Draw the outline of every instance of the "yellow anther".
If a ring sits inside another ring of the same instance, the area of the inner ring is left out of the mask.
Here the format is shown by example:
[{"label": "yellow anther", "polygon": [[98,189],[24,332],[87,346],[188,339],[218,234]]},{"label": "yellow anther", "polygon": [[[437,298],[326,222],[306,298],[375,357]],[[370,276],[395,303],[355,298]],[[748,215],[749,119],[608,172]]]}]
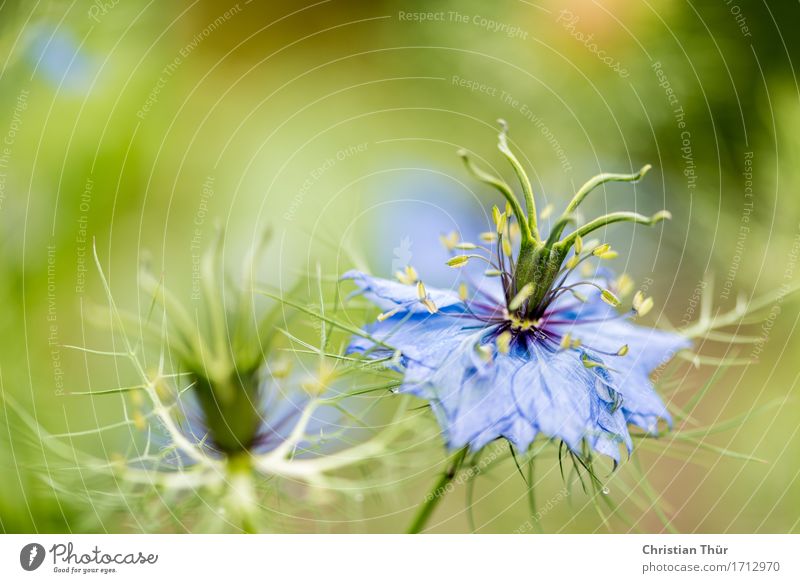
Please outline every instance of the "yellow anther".
[{"label": "yellow anther", "polygon": [[609,253],[615,253],[611,250],[611,246],[607,243],[603,243],[602,245],[599,245],[592,250],[592,255],[599,257],[603,257]]},{"label": "yellow anther", "polygon": [[653,297],[647,297],[641,304],[637,312],[639,316],[645,316],[653,308],[654,302]]},{"label": "yellow anther", "polygon": [[144,401],[143,396],[139,390],[135,390],[130,392],[131,400],[132,404],[136,406],[141,406]]},{"label": "yellow anther", "polygon": [[512,247],[510,242],[508,238],[504,238],[502,242],[502,248],[504,253],[507,257],[511,257],[512,255]]},{"label": "yellow anther", "polygon": [[291,372],[292,368],[292,362],[286,358],[282,358],[274,363],[270,366],[270,372],[274,378],[279,379],[287,378]]},{"label": "yellow anther", "polygon": [[512,312],[517,310],[522,304],[526,300],[532,295],[534,287],[532,283],[526,283],[520,290],[509,303],[507,308]]},{"label": "yellow anther", "polygon": [[609,244],[603,244],[596,247],[592,250],[592,254],[602,259],[613,259],[619,256],[617,252],[612,250]]},{"label": "yellow anther", "polygon": [[509,202],[506,202],[505,209],[505,214],[507,217],[511,217],[512,213],[512,208]]},{"label": "yellow anther", "polygon": [[417,291],[419,300],[426,308],[430,314],[434,314],[439,310],[435,304],[428,296],[427,292],[423,283],[420,280],[417,284]]},{"label": "yellow anther", "polygon": [[493,243],[497,241],[497,233],[493,232],[484,232],[479,235],[480,240],[484,242],[489,243]]},{"label": "yellow anther", "polygon": [[166,401],[172,398],[174,395],[173,389],[169,383],[167,383],[163,377],[158,377],[153,380],[153,384],[157,397],[163,401]]},{"label": "yellow anther", "polygon": [[146,421],[144,415],[140,409],[136,409],[133,413],[133,423],[136,429],[140,431],[144,430],[146,426]]},{"label": "yellow anther", "polygon": [[500,215],[500,220],[497,225],[497,233],[500,234],[504,233],[506,229],[507,223],[507,215],[504,213]]},{"label": "yellow anther", "polygon": [[582,345],[582,341],[578,338],[575,338],[572,342],[571,348],[578,348]]},{"label": "yellow anther", "polygon": [[466,284],[462,282],[459,286],[458,291],[459,298],[463,301],[466,301],[468,296],[468,289]]},{"label": "yellow anther", "polygon": [[592,254],[596,256],[599,256],[609,251],[611,248],[609,244],[603,244],[596,247],[592,250]]},{"label": "yellow anther", "polygon": [[575,254],[578,255],[582,252],[583,248],[583,240],[581,236],[577,234],[573,245]]},{"label": "yellow anther", "polygon": [[540,212],[540,218],[544,220],[545,219],[549,218],[552,214],[554,209],[554,205],[551,203],[547,205],[546,205],[544,209]]},{"label": "yellow anther", "polygon": [[514,222],[509,225],[509,237],[513,242],[520,236],[521,230],[518,223]]},{"label": "yellow anther", "polygon": [[623,273],[615,281],[614,285],[619,296],[624,297],[628,295],[632,291],[634,284],[633,280],[627,273]]},{"label": "yellow anther", "polygon": [[632,306],[635,311],[638,311],[638,309],[645,297],[642,291],[638,290],[634,295],[632,301]]},{"label": "yellow anther", "polygon": [[581,274],[585,277],[589,277],[592,275],[593,271],[594,268],[588,263],[584,263],[582,266],[581,270]]},{"label": "yellow anther", "polygon": [[507,318],[510,323],[510,327],[514,330],[526,331],[536,327],[539,325],[541,320],[539,319],[534,320],[524,319],[512,314]]},{"label": "yellow anther", "polygon": [[484,272],[484,275],[488,277],[496,277],[502,275],[502,272],[498,270],[494,269],[489,269]]},{"label": "yellow anther", "polygon": [[397,271],[395,274],[396,279],[400,282],[407,285],[412,285],[418,281],[418,275],[416,271],[412,266],[408,265],[404,269],[403,271]]},{"label": "yellow anther", "polygon": [[398,307],[389,311],[382,313],[377,316],[377,321],[381,322],[393,316],[399,312],[400,308]]},{"label": "yellow anther", "polygon": [[453,248],[460,250],[473,250],[477,248],[477,245],[467,242],[463,242],[458,244]]},{"label": "yellow anther", "polygon": [[632,304],[634,310],[638,316],[643,316],[647,314],[652,308],[654,304],[652,297],[645,298],[644,294],[640,291],[637,291],[633,298]]},{"label": "yellow anther", "polygon": [[504,233],[506,227],[507,221],[507,215],[503,212],[502,214],[499,210],[497,206],[494,206],[492,211],[493,217],[494,222],[496,227],[496,233],[499,235]]},{"label": "yellow anther", "polygon": [[601,292],[601,299],[606,303],[612,306],[616,307],[620,305],[620,301],[611,291],[604,289]]},{"label": "yellow anther", "polygon": [[330,384],[335,378],[335,369],[326,361],[322,361],[317,372],[316,376],[309,378],[301,384],[302,388],[308,393],[313,396],[317,396],[321,395],[329,388]]},{"label": "yellow anther", "polygon": [[628,344],[624,345],[617,351],[617,355],[620,356],[624,356],[628,354],[629,350],[629,349]]},{"label": "yellow anther", "polygon": [[566,333],[562,338],[560,343],[560,347],[563,351],[571,346],[571,337],[569,333]]},{"label": "yellow anther", "polygon": [[470,258],[468,255],[457,255],[447,260],[446,264],[451,267],[456,268],[464,266],[468,262]]},{"label": "yellow anther", "polygon": [[579,258],[577,254],[570,257],[570,258],[566,263],[566,267],[569,269],[574,269],[578,264],[580,259]]},{"label": "yellow anther", "polygon": [[440,235],[440,241],[444,247],[448,250],[452,250],[459,242],[459,237],[457,231],[453,231],[446,235]]},{"label": "yellow anther", "polygon": [[512,338],[512,334],[507,330],[498,335],[496,340],[496,344],[498,352],[502,354],[508,354],[510,350],[510,346]]},{"label": "yellow anther", "polygon": [[418,280],[417,285],[417,293],[419,300],[423,300],[427,298],[427,292],[423,282]]},{"label": "yellow anther", "polygon": [[478,354],[483,361],[487,363],[491,363],[493,359],[492,349],[489,346],[481,344],[476,344],[475,349]]},{"label": "yellow anther", "polygon": [[426,308],[430,314],[434,314],[438,312],[438,308],[433,301],[428,298],[420,300],[421,302]]}]

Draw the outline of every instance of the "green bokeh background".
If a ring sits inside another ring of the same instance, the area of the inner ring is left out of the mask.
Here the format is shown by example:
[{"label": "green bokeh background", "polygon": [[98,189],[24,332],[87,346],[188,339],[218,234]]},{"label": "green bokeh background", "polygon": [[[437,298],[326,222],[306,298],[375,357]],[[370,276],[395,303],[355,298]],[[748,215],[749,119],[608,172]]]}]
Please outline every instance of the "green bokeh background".
[{"label": "green bokeh background", "polygon": [[[233,261],[268,224],[276,234],[265,279],[278,285],[323,263],[330,274],[348,266],[342,248],[387,276],[399,241],[379,241],[380,200],[462,198],[477,216],[497,199],[467,177],[454,151],[462,146],[511,179],[495,149],[496,117],[509,120],[513,144],[523,154],[540,200],[562,205],[586,178],[601,171],[631,171],[649,162],[655,169],[637,186],[611,185],[593,199],[591,211],[634,207],[647,214],[668,207],[674,218],[652,230],[623,227],[609,231],[609,241],[625,252],[614,267],[651,282],[662,326],[692,314],[698,282],[715,275],[714,304],[723,310],[792,281],[791,253],[800,233],[800,93],[793,63],[800,61],[797,4],[742,0],[650,3],[645,1],[357,2],[120,2],[4,2],[0,11],[0,139],[5,147],[0,204],[0,323],[0,379],[3,391],[52,433],[88,429],[120,419],[120,403],[75,399],[65,393],[121,383],[129,372],[59,348],[59,344],[105,345],[110,337],[91,323],[90,313],[104,298],[89,258],[82,288],[81,260],[94,237],[118,302],[135,307],[137,266],[146,253],[178,288],[190,288],[193,236],[199,221],[201,243],[208,244],[216,222],[227,229],[226,256]],[[708,425],[783,398],[782,405],[707,439],[710,443],[763,458],[764,463],[737,461],[709,451],[681,448],[677,459],[640,451],[640,458],[676,529],[688,532],[799,532],[800,514],[797,303],[784,300],[757,363],[729,371],[692,413],[697,425]],[[65,501],[46,481],[48,456],[6,404],[0,413],[0,531],[141,531],[128,515],[93,523],[91,509]],[[325,528],[305,523],[298,530],[402,531],[433,477],[439,458],[431,456],[397,494],[365,501],[358,517]],[[477,484],[475,513],[480,532],[523,531],[527,513],[523,485],[510,463]],[[547,531],[590,532],[603,529],[590,507],[563,503],[542,518]],[[468,531],[462,487],[437,510],[434,531]],[[554,459],[542,461],[541,501],[557,496],[561,481]],[[124,436],[78,440],[74,446],[108,454],[124,446]],[[674,401],[684,403],[712,371],[706,366],[690,374]],[[643,513],[639,529],[660,532],[662,525],[652,513]],[[441,20],[413,21],[407,14],[442,13]],[[726,346],[709,342],[702,352],[720,356]],[[490,21],[519,28],[511,34],[491,28]],[[405,216],[425,212],[424,205],[409,203]],[[686,127],[679,129],[674,109],[681,106]],[[625,70],[622,76],[599,57],[604,56]],[[665,78],[678,102],[668,102]],[[437,251],[417,246],[419,256]],[[762,334],[759,322],[747,333]]]}]

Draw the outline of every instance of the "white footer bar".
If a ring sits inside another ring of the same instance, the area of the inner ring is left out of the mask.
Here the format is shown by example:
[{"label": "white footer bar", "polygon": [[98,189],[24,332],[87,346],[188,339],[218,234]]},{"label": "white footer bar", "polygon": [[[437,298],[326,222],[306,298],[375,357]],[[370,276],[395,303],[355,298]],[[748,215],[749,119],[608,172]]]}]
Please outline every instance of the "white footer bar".
[{"label": "white footer bar", "polygon": [[556,580],[612,582],[673,580],[678,576],[700,581],[800,581],[800,535],[429,535],[415,536],[391,535],[0,535],[0,582],[61,580],[125,582],[134,581],[221,582],[258,581],[419,583],[426,582],[499,581],[504,582]]}]

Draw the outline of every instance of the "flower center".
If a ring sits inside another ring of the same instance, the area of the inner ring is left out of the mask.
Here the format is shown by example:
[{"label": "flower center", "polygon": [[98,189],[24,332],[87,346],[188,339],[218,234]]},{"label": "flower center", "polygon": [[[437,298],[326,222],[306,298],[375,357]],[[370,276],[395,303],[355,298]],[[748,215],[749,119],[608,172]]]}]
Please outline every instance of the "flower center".
[{"label": "flower center", "polygon": [[[452,256],[447,264],[455,268],[461,268],[474,259],[486,262],[489,266],[484,275],[500,278],[508,311],[524,319],[535,321],[543,316],[552,302],[565,293],[571,293],[580,299],[579,285],[598,285],[590,281],[574,283],[567,278],[582,261],[591,256],[610,260],[617,254],[598,242],[584,247],[582,238],[613,223],[622,222],[653,225],[671,217],[665,209],[648,217],[634,212],[613,212],[578,225],[577,208],[595,188],[608,182],[636,182],[650,170],[649,164],[632,174],[599,174],[588,181],[577,191],[560,216],[553,219],[547,237],[541,236],[538,223],[539,216],[531,183],[522,165],[508,145],[506,121],[499,120],[501,127],[498,137],[498,148],[510,163],[521,185],[524,207],[510,186],[501,179],[475,166],[464,149],[460,154],[469,171],[480,181],[497,189],[506,200],[504,213],[497,207],[493,208],[494,231],[481,234],[481,240],[485,245],[467,242],[459,243],[457,234],[441,239],[448,250],[468,252]],[[603,300],[618,306],[619,302],[610,291],[601,289]],[[540,216],[549,219],[552,209],[548,207]],[[564,233],[572,223],[576,226],[566,236]]]},{"label": "flower center", "polygon": [[532,330],[538,327],[541,323],[541,319],[534,320],[522,317],[515,314],[510,314],[508,318],[507,318],[509,329],[515,332],[524,332]]}]

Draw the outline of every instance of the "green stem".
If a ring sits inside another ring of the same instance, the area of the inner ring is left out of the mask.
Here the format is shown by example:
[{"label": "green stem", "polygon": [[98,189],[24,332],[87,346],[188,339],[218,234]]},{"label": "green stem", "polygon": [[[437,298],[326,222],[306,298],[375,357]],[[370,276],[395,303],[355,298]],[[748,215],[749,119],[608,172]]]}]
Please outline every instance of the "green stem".
[{"label": "green stem", "polygon": [[528,216],[528,225],[531,234],[535,241],[540,241],[537,223],[537,215],[535,201],[531,184],[529,179],[524,169],[519,161],[510,149],[507,142],[507,136],[508,126],[505,120],[500,119],[501,130],[498,137],[498,149],[504,154],[511,164],[521,184],[525,198]]},{"label": "green stem", "polygon": [[230,508],[242,531],[247,534],[257,533],[258,529],[254,519],[257,507],[253,480],[251,460],[248,453],[241,453],[228,458],[227,463],[228,485],[229,489],[228,496],[228,501]]},{"label": "green stem", "polygon": [[513,279],[517,287],[511,291],[515,294],[528,283],[532,283],[535,287],[535,277],[537,258],[537,246],[534,244],[529,244],[521,243],[518,255]]},{"label": "green stem", "polygon": [[[233,372],[228,377],[211,380],[202,374],[193,374],[193,390],[203,412],[203,418],[211,438],[219,449],[230,455],[246,452],[255,440],[261,420],[257,406],[259,398],[258,391],[258,378],[256,372],[249,372],[242,378],[237,372]],[[222,399],[219,395],[226,395],[228,399]]]},{"label": "green stem", "polygon": [[594,176],[580,188],[566,208],[564,214],[564,216],[574,211],[582,202],[589,193],[599,186],[607,182],[617,181],[618,182],[634,182],[640,180],[652,167],[648,164],[640,169],[637,173],[630,174],[604,173]]},{"label": "green stem", "polygon": [[545,248],[552,248],[558,240],[565,227],[570,223],[575,221],[575,217],[572,215],[565,215],[560,217],[552,229],[545,243]]},{"label": "green stem", "polygon": [[639,224],[653,225],[672,216],[666,211],[660,211],[650,217],[631,212],[615,212],[599,217],[580,227],[571,233],[553,247],[568,250],[577,236],[585,237],[588,234],[607,225],[618,222],[631,222]]},{"label": "green stem", "polygon": [[444,496],[447,487],[455,477],[468,453],[468,447],[465,447],[456,453],[453,461],[451,465],[442,475],[436,484],[427,496],[425,501],[418,511],[411,525],[408,530],[408,534],[417,534],[422,532],[436,507]]},{"label": "green stem", "polygon": [[525,242],[531,242],[533,238],[527,219],[519,202],[509,185],[500,179],[484,171],[476,166],[469,158],[466,150],[462,149],[457,152],[462,159],[468,171],[478,180],[497,189],[504,197],[511,207],[513,212],[516,217],[521,229],[521,239]]},{"label": "green stem", "polygon": [[649,164],[642,167],[637,173],[629,174],[604,173],[594,176],[581,187],[567,206],[561,218],[552,231],[549,238],[553,240],[553,242],[557,241],[566,226],[564,219],[571,215],[583,201],[589,193],[599,186],[607,182],[635,182],[639,180],[652,168]]},{"label": "green stem", "polygon": [[548,292],[561,267],[569,248],[560,249],[557,245],[552,248],[548,248],[544,246],[537,245],[533,246],[521,246],[514,275],[514,279],[518,289],[529,283],[533,285],[533,290],[528,300],[528,316],[534,317],[536,309],[540,306],[542,300]]},{"label": "green stem", "polygon": [[542,533],[543,531],[536,509],[535,483],[534,480],[535,477],[534,464],[535,457],[532,456],[528,463],[528,470],[527,481],[528,493],[529,511],[531,516],[532,526],[538,533]]}]

